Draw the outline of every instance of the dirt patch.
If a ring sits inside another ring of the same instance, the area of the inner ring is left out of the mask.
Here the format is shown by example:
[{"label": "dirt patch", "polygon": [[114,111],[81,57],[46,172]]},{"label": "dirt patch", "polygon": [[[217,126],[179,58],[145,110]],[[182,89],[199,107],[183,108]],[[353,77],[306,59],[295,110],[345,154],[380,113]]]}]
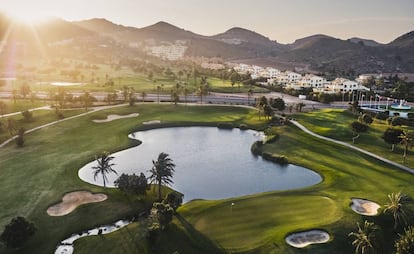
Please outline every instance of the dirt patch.
[{"label": "dirt patch", "polygon": [[352,198],[351,209],[355,212],[362,215],[370,216],[374,216],[378,214],[378,210],[381,206],[378,204],[372,201],[363,199],[356,198]]},{"label": "dirt patch", "polygon": [[100,119],[94,120],[93,121],[93,122],[98,123],[111,122],[111,121],[120,119],[129,118],[137,117],[140,115],[137,113],[131,113],[133,114],[125,115],[116,115],[114,114],[108,115],[106,119],[98,120]]},{"label": "dirt patch", "polygon": [[50,207],[47,210],[48,215],[53,216],[63,216],[69,214],[79,206],[85,204],[92,203],[101,202],[107,199],[107,196],[104,194],[94,194],[88,191],[75,191],[77,192],[66,193],[63,197],[61,202]]},{"label": "dirt patch", "polygon": [[327,232],[320,230],[311,230],[309,231],[301,232],[288,235],[285,239],[288,244],[294,247],[299,248],[303,248],[311,244],[317,244],[326,243],[330,238],[329,234]]}]

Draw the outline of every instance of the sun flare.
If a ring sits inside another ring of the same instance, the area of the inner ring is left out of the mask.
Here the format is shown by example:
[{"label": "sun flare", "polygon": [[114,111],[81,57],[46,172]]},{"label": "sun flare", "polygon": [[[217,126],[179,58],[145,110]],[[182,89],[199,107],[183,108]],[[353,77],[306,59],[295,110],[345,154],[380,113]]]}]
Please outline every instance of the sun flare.
[{"label": "sun flare", "polygon": [[15,21],[18,22],[28,24],[33,24],[41,22],[46,21],[51,18],[51,17],[42,12],[30,10],[24,10],[18,9],[20,10],[7,10],[6,14]]}]

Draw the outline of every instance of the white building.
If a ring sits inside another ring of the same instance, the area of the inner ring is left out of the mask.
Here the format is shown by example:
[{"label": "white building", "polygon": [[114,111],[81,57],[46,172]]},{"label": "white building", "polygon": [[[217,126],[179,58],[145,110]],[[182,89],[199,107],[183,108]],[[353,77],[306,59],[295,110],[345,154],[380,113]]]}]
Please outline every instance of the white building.
[{"label": "white building", "polygon": [[357,91],[369,91],[370,89],[364,86],[359,84],[358,82],[349,80],[344,78],[336,78],[334,81],[330,82],[330,84],[326,87],[324,87],[324,91],[330,93],[339,93]]},{"label": "white building", "polygon": [[320,88],[324,87],[327,83],[327,80],[324,78],[315,75],[309,74],[307,74],[301,78],[297,83],[297,87],[298,86],[302,88]]},{"label": "white building", "polygon": [[173,44],[175,45],[165,45],[150,47],[150,49],[149,53],[154,56],[173,61],[176,60],[183,58],[184,55],[187,49],[187,46]]}]

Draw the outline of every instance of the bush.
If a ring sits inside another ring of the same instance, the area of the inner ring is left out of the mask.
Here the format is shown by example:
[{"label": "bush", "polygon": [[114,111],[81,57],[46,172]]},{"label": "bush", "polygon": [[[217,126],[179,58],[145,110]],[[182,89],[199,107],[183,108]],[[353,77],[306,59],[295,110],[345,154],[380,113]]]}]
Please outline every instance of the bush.
[{"label": "bush", "polygon": [[249,127],[245,124],[240,124],[239,127],[240,130],[247,130],[248,128]]},{"label": "bush", "polygon": [[251,151],[253,154],[253,155],[257,156],[262,154],[263,141],[257,141],[253,143],[251,147]]},{"label": "bush", "polygon": [[288,164],[288,159],[283,155],[277,154],[266,152],[264,153],[262,153],[262,157],[267,160],[270,161],[280,164]]},{"label": "bush", "polygon": [[18,134],[15,140],[17,146],[19,147],[23,147],[24,143],[24,135],[25,131],[24,128],[20,128],[18,132]]},{"label": "bush", "polygon": [[369,114],[365,113],[360,117],[361,122],[362,122],[369,125],[370,124],[374,121],[373,120],[371,116]]},{"label": "bush", "polygon": [[376,118],[380,120],[386,120],[389,116],[389,112],[387,111],[385,112],[378,112],[375,117]]},{"label": "bush", "polygon": [[21,113],[24,118],[26,121],[30,121],[32,120],[33,116],[32,112],[31,112],[27,110],[25,111],[24,111]]},{"label": "bush", "polygon": [[353,131],[360,133],[361,132],[366,132],[368,129],[368,125],[362,123],[358,121],[355,121],[351,123],[351,128],[352,126]]},{"label": "bush", "polygon": [[171,192],[169,193],[168,193],[162,202],[162,203],[170,205],[171,209],[172,207],[175,212],[180,205],[181,207],[181,205],[183,201],[183,197],[184,195],[180,193],[176,192]]},{"label": "bush", "polygon": [[220,123],[216,126],[220,129],[233,129],[233,124],[231,123]]},{"label": "bush", "polygon": [[147,179],[143,173],[142,174],[141,172],[139,176],[135,174],[130,175],[126,174],[122,174],[114,183],[116,187],[120,189],[122,191],[129,192],[135,194],[141,195],[145,195],[148,188],[148,184]]}]

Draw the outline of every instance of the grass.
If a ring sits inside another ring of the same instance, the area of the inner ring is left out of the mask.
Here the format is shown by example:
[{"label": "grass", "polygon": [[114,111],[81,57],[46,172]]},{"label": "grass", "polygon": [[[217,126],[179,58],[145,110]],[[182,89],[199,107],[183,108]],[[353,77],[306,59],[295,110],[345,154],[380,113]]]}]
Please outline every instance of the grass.
[{"label": "grass", "polygon": [[[14,136],[19,128],[24,128],[25,130],[29,130],[38,126],[51,122],[59,120],[54,110],[38,110],[32,112],[32,119],[27,120],[20,114],[4,118],[0,120],[2,124],[0,130],[0,144],[10,138],[10,135],[6,127],[8,119],[13,119],[15,122],[15,130],[13,134]],[[61,111],[64,117],[69,117],[80,114],[86,111],[79,109],[75,109],[73,110],[67,110]]]},{"label": "grass", "polygon": [[34,108],[50,105],[48,102],[38,101],[31,102],[30,100],[19,100],[14,103],[14,101],[9,99],[1,99],[0,102],[1,102],[5,103],[6,107],[4,112],[0,112],[0,114],[2,113],[6,114],[23,111]]},{"label": "grass", "polygon": [[[290,125],[272,129],[279,135],[278,141],[264,145],[264,151],[286,155],[291,163],[312,169],[323,176],[323,182],[314,186],[295,190],[270,192],[224,200],[195,200],[179,208],[179,215],[151,248],[140,238],[144,228],[137,223],[117,232],[101,237],[84,238],[76,242],[76,253],[172,253],[176,251],[184,253],[349,253],[353,251],[348,233],[356,229],[356,223],[367,219],[383,226],[387,241],[383,243],[386,254],[391,252],[394,235],[386,228],[391,228],[392,220],[390,216],[364,217],[353,212],[349,207],[351,197],[366,198],[382,204],[387,203],[387,194],[400,191],[414,197],[414,192],[411,187],[414,176],[352,150],[310,136]],[[74,232],[110,222],[143,208],[150,203],[151,199],[140,201],[124,195],[115,190],[104,189],[81,182],[76,175],[78,169],[93,158],[96,153],[104,150],[115,151],[133,145],[126,137],[127,133],[144,128],[134,119],[124,119],[102,124],[92,123],[92,119],[103,118],[108,114],[124,114],[140,112],[139,121],[162,120],[163,126],[178,125],[215,125],[219,122],[231,122],[235,125],[245,123],[254,128],[264,128],[263,122],[258,120],[256,112],[245,108],[221,107],[193,107],[148,104],[109,110],[62,123],[30,135],[27,146],[22,150],[9,146],[2,150],[0,161],[2,168],[0,172],[0,191],[9,194],[0,196],[0,204],[7,204],[0,212],[0,226],[4,225],[15,215],[24,215],[34,222],[39,229],[35,236],[22,250],[8,253],[52,253],[56,243]],[[49,205],[57,202],[65,192],[84,188],[96,192],[103,192],[109,195],[108,201],[80,207],[71,214],[63,217],[48,217],[45,211]],[[328,243],[310,246],[300,250],[289,246],[283,241],[286,234],[314,228],[327,230],[333,238]],[[231,203],[235,203],[232,210]]]},{"label": "grass", "polygon": [[[127,197],[115,190],[98,187],[80,181],[77,175],[78,169],[88,162],[94,159],[94,155],[104,150],[113,152],[134,145],[134,142],[127,138],[127,134],[142,127],[135,119],[124,119],[102,124],[93,123],[92,119],[101,118],[105,115],[114,113],[125,114],[136,112],[140,112],[140,120],[147,121],[155,118],[164,121],[166,125],[170,124],[191,125],[213,125],[218,121],[231,121],[236,124],[241,123],[253,124],[257,128],[263,127],[263,122],[259,121],[254,111],[244,108],[220,107],[192,107],[148,104],[131,107],[124,107],[96,113],[60,123],[38,131],[26,136],[25,147],[20,149],[11,144],[3,148],[0,157],[0,191],[9,194],[0,196],[2,207],[0,211],[0,228],[3,228],[15,215],[22,215],[33,221],[38,229],[37,233],[25,247],[19,251],[6,253],[52,253],[57,243],[72,234],[95,226],[112,222],[118,219],[146,208],[152,199],[151,194],[146,200],[140,201]],[[76,190],[87,190],[106,193],[109,197],[107,201],[80,207],[70,214],[62,217],[50,217],[46,214],[46,210],[50,205],[58,202],[65,193]]]},{"label": "grass", "polygon": [[[351,144],[353,133],[350,124],[357,119],[351,112],[341,109],[322,109],[324,110],[310,112],[303,114],[299,114],[294,116],[301,123],[310,130],[318,134],[335,139],[347,142]],[[402,163],[402,159],[403,149],[402,145],[396,145],[393,153],[391,150],[391,145],[386,143],[382,138],[382,136],[386,129],[390,127],[385,121],[374,119],[374,122],[369,126],[369,130],[365,133],[361,133],[359,137],[354,145],[398,163]],[[414,167],[414,152],[409,149],[405,165]],[[402,128],[414,131],[413,127],[402,126]]]}]

